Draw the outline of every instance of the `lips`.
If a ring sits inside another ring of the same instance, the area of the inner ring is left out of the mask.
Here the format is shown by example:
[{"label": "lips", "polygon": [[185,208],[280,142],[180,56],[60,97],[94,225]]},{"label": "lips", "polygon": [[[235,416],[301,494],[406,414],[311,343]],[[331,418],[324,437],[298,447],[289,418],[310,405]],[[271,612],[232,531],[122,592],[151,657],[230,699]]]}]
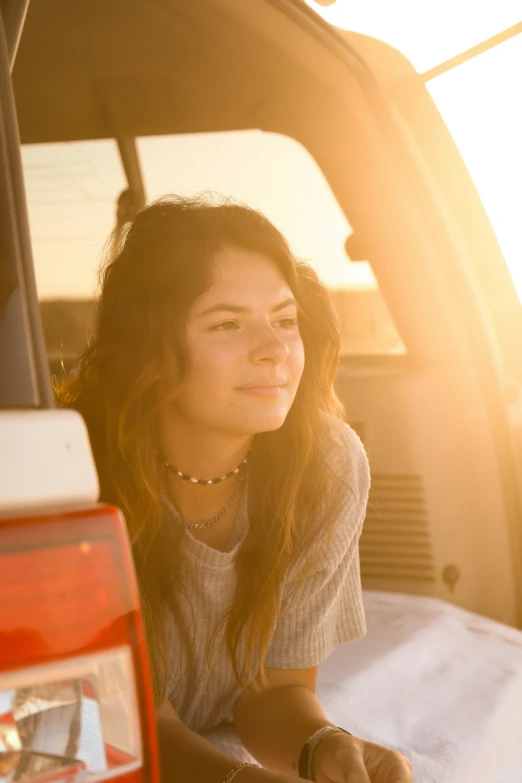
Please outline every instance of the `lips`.
[{"label": "lips", "polygon": [[260,381],[249,384],[238,388],[238,390],[246,391],[250,390],[263,389],[274,389],[283,387],[287,385],[287,381],[283,379],[272,379],[269,381]]}]

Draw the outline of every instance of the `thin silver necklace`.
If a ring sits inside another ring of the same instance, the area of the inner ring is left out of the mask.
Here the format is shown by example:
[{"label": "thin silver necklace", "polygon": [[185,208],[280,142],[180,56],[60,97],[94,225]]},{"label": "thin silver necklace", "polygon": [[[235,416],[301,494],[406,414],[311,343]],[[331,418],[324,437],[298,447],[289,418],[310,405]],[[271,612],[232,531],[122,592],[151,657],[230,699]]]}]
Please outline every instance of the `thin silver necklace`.
[{"label": "thin silver necklace", "polygon": [[242,486],[246,479],[247,471],[245,470],[238,480],[236,487],[225,505],[215,516],[208,520],[200,522],[189,522],[185,520],[182,520],[186,528],[190,530],[198,530],[210,527],[219,521],[228,511],[237,497],[240,491]]}]

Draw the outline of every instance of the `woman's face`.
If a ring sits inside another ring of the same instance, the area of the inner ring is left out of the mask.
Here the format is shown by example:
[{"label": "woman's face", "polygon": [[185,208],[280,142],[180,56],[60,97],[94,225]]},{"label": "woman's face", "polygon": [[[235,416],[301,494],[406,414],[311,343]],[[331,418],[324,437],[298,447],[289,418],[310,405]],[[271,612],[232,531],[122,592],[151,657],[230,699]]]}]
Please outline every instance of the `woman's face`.
[{"label": "woman's face", "polygon": [[213,266],[213,281],[210,287],[190,308],[187,324],[187,339],[189,354],[189,372],[174,401],[176,412],[199,429],[203,427],[244,435],[277,429],[283,424],[293,402],[304,369],[304,350],[297,322],[297,310],[293,294],[275,264],[263,255],[230,246],[215,255]]}]

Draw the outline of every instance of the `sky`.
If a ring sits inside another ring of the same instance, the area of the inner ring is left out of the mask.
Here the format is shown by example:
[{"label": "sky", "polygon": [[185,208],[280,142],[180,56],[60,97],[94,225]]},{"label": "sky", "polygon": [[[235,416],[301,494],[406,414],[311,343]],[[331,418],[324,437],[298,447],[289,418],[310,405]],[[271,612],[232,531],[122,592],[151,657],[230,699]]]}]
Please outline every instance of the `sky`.
[{"label": "sky", "polygon": [[304,0],[308,5],[330,23],[340,28],[369,35],[389,43],[407,56],[419,73],[423,72],[521,21],[522,17],[522,5],[520,0],[392,0],[337,0],[326,8],[312,0]]},{"label": "sky", "polygon": [[[251,131],[139,139],[138,146],[149,200],[171,191],[188,195],[209,191],[228,194],[265,212],[287,236],[294,251],[314,265],[323,280],[332,288],[374,289],[378,284],[368,263],[350,263],[344,251],[344,242],[351,229],[315,161],[296,141],[274,134]],[[41,299],[93,296],[103,245],[114,225],[116,198],[126,185],[114,141],[27,146],[22,151],[25,171],[38,291]],[[522,294],[522,132],[522,101],[518,99],[522,72],[522,35],[430,82],[428,87],[463,156],[490,217],[521,298]],[[402,50],[420,73],[522,19],[522,0],[440,0],[436,3],[429,0],[339,0],[327,9],[305,0],[332,24],[380,38]]]},{"label": "sky", "polygon": [[[521,300],[522,290],[522,33],[430,82],[427,86],[453,137],[466,164],[491,221]],[[307,4],[333,25],[377,38],[390,44],[406,55],[420,74],[522,21],[522,0],[379,0],[339,0],[327,7],[322,7],[312,0],[306,0]]]}]

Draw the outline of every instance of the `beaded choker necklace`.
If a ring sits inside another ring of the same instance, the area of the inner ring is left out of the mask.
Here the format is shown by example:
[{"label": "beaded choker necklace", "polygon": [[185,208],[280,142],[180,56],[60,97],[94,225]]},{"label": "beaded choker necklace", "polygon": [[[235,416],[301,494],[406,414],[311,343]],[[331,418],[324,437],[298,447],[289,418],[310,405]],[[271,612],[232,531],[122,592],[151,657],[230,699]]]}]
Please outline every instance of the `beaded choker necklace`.
[{"label": "beaded choker necklace", "polygon": [[165,466],[169,472],[175,474],[184,481],[188,481],[194,484],[205,485],[213,485],[218,484],[237,475],[242,468],[246,467],[251,449],[250,449],[247,455],[237,468],[229,472],[223,476],[208,480],[196,478],[184,473],[173,466],[165,458]]}]

